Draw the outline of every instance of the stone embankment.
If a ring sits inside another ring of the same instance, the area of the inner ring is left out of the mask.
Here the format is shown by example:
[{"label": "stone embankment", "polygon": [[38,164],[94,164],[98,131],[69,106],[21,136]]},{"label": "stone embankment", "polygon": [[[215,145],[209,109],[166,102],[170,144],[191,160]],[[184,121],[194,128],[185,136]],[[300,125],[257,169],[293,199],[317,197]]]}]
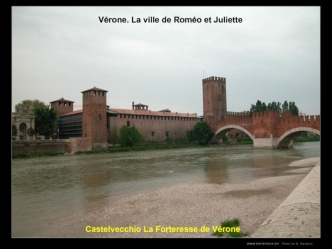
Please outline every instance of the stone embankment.
[{"label": "stone embankment", "polygon": [[[321,184],[320,177],[320,163],[319,161],[309,173],[292,192],[277,208],[261,225],[250,237],[253,238],[320,238],[321,234],[320,189]],[[297,166],[296,164],[292,164],[289,166]],[[307,163],[311,163],[308,160]]]}]

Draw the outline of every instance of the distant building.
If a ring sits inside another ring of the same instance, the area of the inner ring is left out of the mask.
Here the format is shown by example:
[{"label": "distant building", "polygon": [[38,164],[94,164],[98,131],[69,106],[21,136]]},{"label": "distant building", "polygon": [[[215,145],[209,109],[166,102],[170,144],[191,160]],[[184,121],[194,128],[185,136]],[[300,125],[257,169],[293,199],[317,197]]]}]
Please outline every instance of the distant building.
[{"label": "distant building", "polygon": [[83,110],[73,111],[73,101],[67,100],[62,98],[51,102],[51,106],[58,111],[57,127],[58,137],[62,139],[80,137],[89,137],[92,139],[91,143],[99,146],[104,147],[107,140],[113,142],[121,127],[126,126],[130,127],[134,126],[142,135],[146,141],[153,141],[160,142],[165,141],[168,137],[172,140],[185,139],[187,131],[192,130],[195,124],[203,120],[203,117],[197,117],[196,113],[184,113],[172,112],[168,108],[158,111],[152,111],[148,109],[148,105],[142,104],[135,104],[132,101],[132,109],[126,109],[110,108],[106,103],[106,97],[107,91],[99,88],[95,87],[82,92],[83,96]]},{"label": "distant building", "polygon": [[27,133],[28,129],[30,128],[34,129],[35,127],[35,117],[33,113],[21,113],[13,112],[12,115],[12,125],[15,125],[18,131],[17,135],[14,137],[13,138],[13,139],[18,140],[24,140],[28,138],[29,137]]}]

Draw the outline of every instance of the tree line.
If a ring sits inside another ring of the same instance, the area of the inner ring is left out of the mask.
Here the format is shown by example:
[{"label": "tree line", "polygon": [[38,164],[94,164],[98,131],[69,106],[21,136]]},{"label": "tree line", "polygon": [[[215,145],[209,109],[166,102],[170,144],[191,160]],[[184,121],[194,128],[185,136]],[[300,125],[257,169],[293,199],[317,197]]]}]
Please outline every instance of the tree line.
[{"label": "tree line", "polygon": [[257,100],[256,104],[252,104],[249,112],[249,116],[253,116],[251,115],[255,112],[267,111],[272,110],[276,111],[280,114],[287,111],[291,111],[292,115],[294,116],[298,116],[299,114],[299,110],[295,103],[296,102],[289,101],[291,102],[286,101],[285,100],[283,104],[279,103],[281,102],[277,102],[273,101],[272,103],[265,104],[265,102],[261,102],[260,100]]}]

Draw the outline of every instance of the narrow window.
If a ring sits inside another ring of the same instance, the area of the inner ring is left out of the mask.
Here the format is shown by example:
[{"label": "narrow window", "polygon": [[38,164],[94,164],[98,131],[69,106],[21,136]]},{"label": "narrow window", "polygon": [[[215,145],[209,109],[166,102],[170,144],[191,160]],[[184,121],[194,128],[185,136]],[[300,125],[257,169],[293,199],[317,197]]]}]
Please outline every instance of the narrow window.
[{"label": "narrow window", "polygon": [[130,121],[127,121],[127,127],[130,127]]}]

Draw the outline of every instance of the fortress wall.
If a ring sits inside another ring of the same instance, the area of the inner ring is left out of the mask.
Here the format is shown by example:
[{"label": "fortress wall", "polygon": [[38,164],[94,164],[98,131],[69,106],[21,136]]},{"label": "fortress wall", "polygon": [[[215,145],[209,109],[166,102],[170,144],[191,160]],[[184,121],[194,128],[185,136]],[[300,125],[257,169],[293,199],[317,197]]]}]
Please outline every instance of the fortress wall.
[{"label": "fortress wall", "polygon": [[12,141],[12,153],[39,152],[67,152],[69,151],[69,147],[68,145],[69,139],[56,139],[52,140],[46,139],[48,140],[26,140]]},{"label": "fortress wall", "polygon": [[91,150],[92,148],[91,138],[87,137],[79,137],[75,138],[72,138],[69,140],[68,147],[70,153],[75,153],[76,151],[80,151]]},{"label": "fortress wall", "polygon": [[[145,140],[146,141],[159,141],[157,142],[165,141],[167,137],[165,132],[168,132],[170,140],[173,140],[186,138],[186,131],[192,130],[195,124],[201,121],[201,119],[195,118],[177,117],[173,117],[165,120],[165,117],[151,116],[139,115],[133,118],[131,114],[129,119],[127,114],[127,118],[113,117],[109,117],[110,127],[110,132],[118,132],[122,126],[127,126],[127,122],[129,121],[130,127],[135,126],[137,130],[141,133]],[[154,134],[151,133],[154,132]]]}]

